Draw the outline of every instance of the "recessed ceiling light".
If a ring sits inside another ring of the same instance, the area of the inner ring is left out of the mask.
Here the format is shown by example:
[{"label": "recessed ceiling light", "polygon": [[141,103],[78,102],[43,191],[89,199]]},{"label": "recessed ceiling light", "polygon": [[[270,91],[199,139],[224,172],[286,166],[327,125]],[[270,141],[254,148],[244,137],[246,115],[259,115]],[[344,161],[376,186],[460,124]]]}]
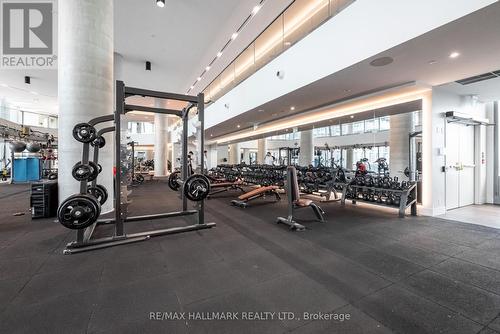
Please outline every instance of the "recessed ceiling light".
[{"label": "recessed ceiling light", "polygon": [[452,59],[456,58],[460,56],[460,53],[455,51],[455,52],[450,53],[449,58],[453,58]]},{"label": "recessed ceiling light", "polygon": [[292,111],[296,110],[295,109],[295,106],[291,106],[290,109]]},{"label": "recessed ceiling light", "polygon": [[198,76],[197,81],[201,81],[201,77],[199,77]]},{"label": "recessed ceiling light", "polygon": [[237,128],[240,128],[240,125],[238,123]]},{"label": "recessed ceiling light", "polygon": [[354,115],[350,115],[350,118],[353,119],[354,117]]},{"label": "recessed ceiling light", "polygon": [[216,58],[220,58],[222,55],[222,51],[219,51],[216,56],[218,57]]},{"label": "recessed ceiling light", "polygon": [[289,41],[285,41],[284,44],[286,46],[290,46],[292,43]]},{"label": "recessed ceiling light", "polygon": [[158,7],[163,8],[165,5],[165,0],[156,0],[156,3]]},{"label": "recessed ceiling light", "polygon": [[210,137],[213,137],[213,134],[210,134]]},{"label": "recessed ceiling light", "polygon": [[205,71],[209,72],[207,71],[209,71],[211,67],[209,66],[208,65],[205,69]]},{"label": "recessed ceiling light", "polygon": [[237,38],[238,34],[238,32],[236,32],[232,34],[231,39],[231,40],[235,40]]},{"label": "recessed ceiling light", "polygon": [[262,6],[259,5],[255,6],[252,10],[252,14],[254,15],[258,13],[258,11],[262,8],[260,7]]}]

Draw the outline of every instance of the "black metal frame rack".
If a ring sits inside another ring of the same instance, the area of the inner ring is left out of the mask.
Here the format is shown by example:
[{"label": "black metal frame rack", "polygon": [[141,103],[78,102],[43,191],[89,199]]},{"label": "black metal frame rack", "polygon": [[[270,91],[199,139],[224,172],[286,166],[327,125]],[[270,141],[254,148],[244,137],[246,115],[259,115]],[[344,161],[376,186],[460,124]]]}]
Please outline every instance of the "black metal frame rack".
[{"label": "black metal frame rack", "polygon": [[[187,198],[182,191],[182,211],[127,217],[126,212],[127,203],[122,200],[122,179],[120,166],[121,156],[121,119],[127,112],[136,111],[173,115],[181,118],[183,126],[182,151],[182,179],[186,180],[188,173],[188,118],[191,108],[197,107],[198,117],[201,127],[200,151],[201,165],[204,164],[204,93],[193,96],[128,87],[121,81],[116,81],[116,106],[114,114],[95,118],[87,123],[93,126],[105,122],[114,121],[114,127],[103,128],[98,132],[99,136],[106,132],[115,131],[115,162],[117,167],[114,177],[114,218],[106,219],[99,219],[89,227],[77,230],[77,240],[67,244],[66,248],[63,252],[68,254],[98,249],[147,240],[152,237],[171,234],[193,231],[215,227],[215,223],[205,223],[204,210],[204,199],[196,202],[196,209],[188,210]],[[177,217],[191,218],[193,222],[191,225],[152,230],[129,234],[125,232],[124,223],[158,219],[172,218]],[[139,105],[128,105],[125,99],[131,96],[149,97],[189,102],[188,106],[181,110],[148,107]],[[114,224],[114,232],[113,236],[91,239],[97,225]],[[88,164],[90,144],[84,143],[82,158],[82,164]],[[87,194],[88,181],[80,181],[80,194]],[[99,146],[94,146],[94,162],[97,164]],[[91,185],[95,186],[95,179]]]}]

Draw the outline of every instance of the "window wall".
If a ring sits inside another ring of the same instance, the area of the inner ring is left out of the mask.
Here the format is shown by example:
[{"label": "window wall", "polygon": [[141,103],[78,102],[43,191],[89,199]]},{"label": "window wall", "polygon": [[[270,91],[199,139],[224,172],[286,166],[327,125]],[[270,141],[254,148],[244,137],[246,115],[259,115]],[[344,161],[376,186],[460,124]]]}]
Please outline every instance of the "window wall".
[{"label": "window wall", "polygon": [[154,134],[154,124],[150,122],[128,122],[128,133],[131,134]]},{"label": "window wall", "polygon": [[33,126],[46,128],[50,128],[54,129],[58,127],[58,118],[59,117],[40,113],[24,111],[19,109],[2,106],[0,112],[0,118],[19,124],[29,126]]},{"label": "window wall", "polygon": [[353,134],[368,133],[390,130],[390,121],[389,116],[383,116],[385,117],[374,118],[362,121],[334,125],[325,127],[317,128],[313,129],[313,136],[317,138],[318,137],[331,137],[349,135]]},{"label": "window wall", "polygon": [[296,140],[300,139],[300,132],[295,132],[293,133],[289,133],[281,135],[272,136],[267,139],[271,140]]},{"label": "window wall", "polygon": [[263,31],[230,65],[203,90],[207,102],[216,100],[275,58],[319,26],[324,22],[337,14],[356,0],[296,0]]}]

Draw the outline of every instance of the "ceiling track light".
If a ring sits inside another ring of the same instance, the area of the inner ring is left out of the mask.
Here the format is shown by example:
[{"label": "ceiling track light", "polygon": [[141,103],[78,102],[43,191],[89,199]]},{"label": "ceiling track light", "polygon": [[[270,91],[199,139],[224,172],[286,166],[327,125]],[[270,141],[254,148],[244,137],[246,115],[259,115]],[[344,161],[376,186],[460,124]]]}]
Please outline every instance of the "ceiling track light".
[{"label": "ceiling track light", "polygon": [[165,0],[156,0],[156,5],[161,8],[165,7]]},{"label": "ceiling track light", "polygon": [[150,61],[146,61],[145,64],[145,70],[147,71],[151,71],[151,63]]},{"label": "ceiling track light", "polygon": [[25,76],[24,78],[25,84],[31,84],[31,80],[30,76]]},{"label": "ceiling track light", "polygon": [[[221,57],[225,48],[230,42],[235,40],[238,37],[239,33],[244,27],[249,19],[250,18],[247,18],[238,29],[239,30],[235,32],[231,35],[230,40],[223,49],[216,54],[216,59],[213,60],[211,64],[217,59]],[[253,7],[251,12],[251,16],[255,16],[260,10],[262,7],[262,3],[266,0],[262,0],[259,4]],[[162,0],[157,0],[157,5],[161,7],[163,7],[166,1]],[[202,73],[202,75],[210,70],[211,66],[210,65],[205,68],[205,72]],[[200,76],[197,80],[198,83],[201,79],[201,77]],[[192,90],[192,88],[189,89]],[[161,5],[159,4],[162,3]]]}]

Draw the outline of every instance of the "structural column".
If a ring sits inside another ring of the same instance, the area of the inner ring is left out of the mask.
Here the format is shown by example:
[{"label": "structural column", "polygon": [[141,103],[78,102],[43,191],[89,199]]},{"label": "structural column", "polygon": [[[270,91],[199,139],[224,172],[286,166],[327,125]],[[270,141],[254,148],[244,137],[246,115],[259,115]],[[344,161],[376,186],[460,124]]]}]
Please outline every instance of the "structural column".
[{"label": "structural column", "polygon": [[406,180],[407,178],[404,174],[405,167],[409,167],[409,134],[414,131],[413,122],[413,113],[403,113],[405,114],[390,115],[390,133],[389,137],[390,153],[389,165],[391,176],[396,176],[401,180]]},{"label": "structural column", "polygon": [[[58,15],[59,41],[58,64],[58,89],[59,111],[58,145],[59,173],[59,200],[62,201],[71,195],[79,192],[79,182],[73,179],[71,172],[74,164],[81,160],[83,144],[76,141],[72,135],[72,130],[75,124],[88,121],[94,117],[111,114],[113,110],[113,0],[66,0],[59,2]],[[113,141],[108,134],[105,139],[107,144],[101,150],[99,156],[102,169],[97,182],[105,186],[109,194],[113,194]],[[113,200],[109,200],[102,206],[102,212],[111,211]],[[110,126],[111,123],[98,125],[97,127]]]},{"label": "structural column", "polygon": [[299,165],[302,166],[307,166],[311,164],[312,164],[314,155],[313,130],[308,130],[306,131],[302,131],[301,133],[300,140],[300,144]]},{"label": "structural column", "polygon": [[265,158],[265,156],[267,152],[267,139],[265,138],[261,138],[263,139],[258,139],[257,144],[258,148],[257,157],[257,163],[260,164],[264,164]]},{"label": "structural column", "polygon": [[[155,114],[154,117],[155,137],[154,148],[154,159],[155,169],[154,167],[155,176],[165,176],[167,172],[168,148],[168,141],[169,137],[168,128],[168,116],[161,114]],[[155,101],[155,108],[163,108],[164,106],[161,100],[157,99]]]},{"label": "structural column", "polygon": [[228,159],[230,164],[239,164],[240,162],[240,144],[238,143],[234,144],[229,145],[229,159]]},{"label": "structural column", "polygon": [[355,169],[354,164],[354,153],[353,148],[347,148],[346,151],[346,158],[345,156],[346,164],[346,169],[350,170]]}]

